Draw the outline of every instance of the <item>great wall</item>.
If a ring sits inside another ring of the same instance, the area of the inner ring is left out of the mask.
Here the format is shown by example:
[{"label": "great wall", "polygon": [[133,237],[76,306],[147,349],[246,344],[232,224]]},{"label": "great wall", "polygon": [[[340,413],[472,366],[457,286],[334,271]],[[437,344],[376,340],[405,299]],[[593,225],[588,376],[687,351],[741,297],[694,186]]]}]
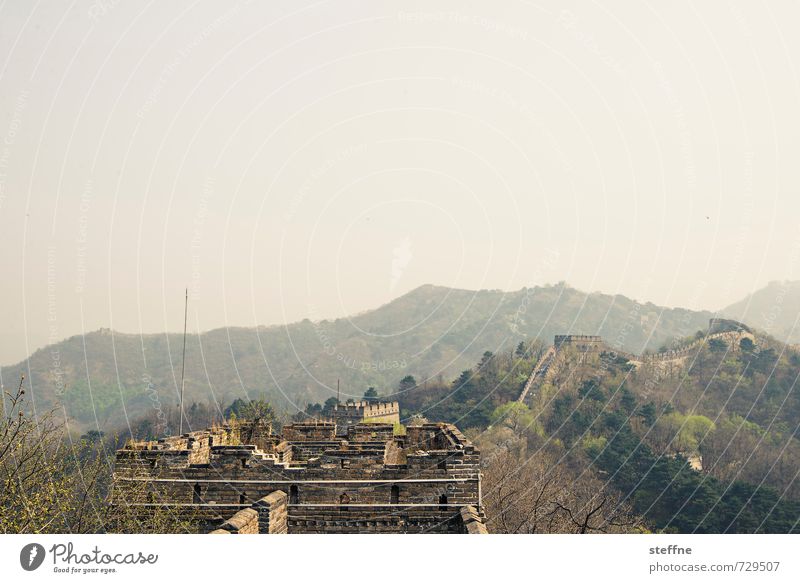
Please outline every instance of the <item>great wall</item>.
[{"label": "great wall", "polygon": [[220,534],[343,533],[454,533],[481,534],[486,532],[481,499],[480,452],[453,424],[433,423],[406,427],[404,435],[395,435],[395,424],[376,422],[373,417],[394,419],[400,413],[396,403],[376,404],[363,402],[339,408],[342,421],[310,421],[285,425],[280,434],[272,433],[271,427],[255,422],[230,422],[218,427],[150,442],[130,442],[116,453],[114,500],[144,514],[163,508],[171,508],[197,532]]},{"label": "great wall", "polygon": [[663,376],[674,374],[682,370],[687,360],[697,353],[698,349],[713,339],[723,341],[733,353],[739,350],[739,342],[745,337],[755,342],[755,336],[747,325],[733,320],[712,317],[705,335],[679,348],[660,352],[638,355],[622,351],[607,344],[601,336],[593,335],[556,335],[553,344],[541,356],[532,370],[516,401],[524,404],[536,386],[551,380],[564,365],[569,353],[579,362],[583,362],[591,355],[607,354],[611,357],[623,359],[639,370],[648,370]]}]

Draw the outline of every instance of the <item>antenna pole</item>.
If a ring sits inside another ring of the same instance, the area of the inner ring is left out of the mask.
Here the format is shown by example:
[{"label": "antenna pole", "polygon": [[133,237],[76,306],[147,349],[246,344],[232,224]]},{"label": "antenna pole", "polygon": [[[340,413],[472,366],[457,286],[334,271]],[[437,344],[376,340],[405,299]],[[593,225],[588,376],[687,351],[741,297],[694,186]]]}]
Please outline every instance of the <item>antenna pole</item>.
[{"label": "antenna pole", "polygon": [[338,378],[337,379],[337,406],[340,402],[340,382]]},{"label": "antenna pole", "polygon": [[184,389],[185,367],[186,337],[188,314],[188,288],[185,289],[185,316],[184,320],[183,343],[182,366],[180,396],[180,412],[179,435],[183,435],[184,405]]}]

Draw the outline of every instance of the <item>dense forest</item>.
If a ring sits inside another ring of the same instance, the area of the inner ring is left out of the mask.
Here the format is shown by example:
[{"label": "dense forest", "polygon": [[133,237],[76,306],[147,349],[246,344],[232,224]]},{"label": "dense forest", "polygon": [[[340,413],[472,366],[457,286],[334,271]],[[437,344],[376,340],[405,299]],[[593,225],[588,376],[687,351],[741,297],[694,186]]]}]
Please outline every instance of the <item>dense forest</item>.
[{"label": "dense forest", "polygon": [[[405,411],[438,420],[454,421],[482,446],[487,463],[487,497],[490,501],[505,481],[542,484],[558,472],[568,472],[570,480],[588,477],[616,501],[616,509],[626,508],[642,518],[635,528],[645,526],[654,531],[691,533],[756,532],[796,532],[800,526],[800,444],[797,440],[800,398],[795,387],[800,367],[800,354],[764,336],[756,343],[746,337],[734,348],[715,338],[700,344],[679,373],[661,376],[647,370],[639,371],[623,358],[605,352],[597,360],[581,363],[578,358],[566,358],[567,366],[540,388],[529,406],[514,401],[543,347],[537,343],[521,345],[513,352],[498,355],[487,353],[473,369],[466,370],[451,383],[438,383],[409,390],[410,377],[400,391]],[[542,531],[542,520],[526,524],[519,514],[524,503],[515,504],[513,495],[490,515],[490,525],[512,509],[518,520],[513,532]],[[551,470],[528,476],[530,467],[550,466]],[[525,498],[535,486],[519,487],[518,497]],[[499,470],[491,467],[500,460],[516,469]]]}]

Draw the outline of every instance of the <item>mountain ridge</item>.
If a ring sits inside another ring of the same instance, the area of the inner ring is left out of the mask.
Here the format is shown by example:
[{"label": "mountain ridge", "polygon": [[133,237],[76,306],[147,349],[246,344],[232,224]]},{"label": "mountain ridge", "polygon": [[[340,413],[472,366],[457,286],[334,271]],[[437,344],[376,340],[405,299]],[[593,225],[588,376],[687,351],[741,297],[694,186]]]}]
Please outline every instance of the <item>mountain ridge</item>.
[{"label": "mountain ridge", "polygon": [[[714,313],[637,302],[619,294],[586,293],[561,283],[505,292],[501,290],[463,290],[426,283],[375,309],[348,317],[253,327],[226,327],[187,336],[186,375],[186,401],[209,402],[221,408],[234,399],[262,396],[274,402],[277,408],[292,412],[335,395],[337,379],[341,381],[342,397],[360,397],[368,386],[374,386],[385,396],[409,373],[419,380],[453,377],[476,362],[485,351],[510,351],[521,341],[540,340],[549,344],[555,334],[599,334],[621,349],[635,353],[656,349],[675,338],[687,336],[706,327]],[[173,407],[178,400],[182,341],[181,333],[135,334],[102,329],[83,335],[77,335],[38,350],[19,363],[0,368],[3,380],[7,385],[30,371],[29,386],[36,403],[44,406],[63,406],[69,418],[80,426],[107,427],[159,407]]]}]

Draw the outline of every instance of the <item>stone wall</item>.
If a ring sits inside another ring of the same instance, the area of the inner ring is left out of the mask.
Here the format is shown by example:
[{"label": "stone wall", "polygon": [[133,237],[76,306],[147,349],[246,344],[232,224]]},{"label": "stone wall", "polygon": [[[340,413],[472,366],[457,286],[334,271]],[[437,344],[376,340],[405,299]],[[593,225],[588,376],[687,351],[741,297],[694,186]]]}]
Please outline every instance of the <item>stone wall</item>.
[{"label": "stone wall", "polygon": [[306,421],[304,422],[294,423],[284,426],[282,433],[283,439],[288,442],[297,441],[330,441],[335,439],[336,435],[336,427],[335,423],[326,421]]},{"label": "stone wall", "polygon": [[238,514],[252,508],[258,515],[259,531],[285,532],[460,532],[462,506],[480,507],[480,453],[454,426],[441,423],[409,427],[406,436],[394,436],[390,426],[367,424],[349,428],[348,439],[336,439],[333,424],[311,424],[293,424],[280,436],[271,436],[265,440],[271,451],[264,451],[254,445],[234,443],[215,445],[211,438],[199,456],[188,440],[170,442],[188,449],[148,449],[136,443],[117,452],[114,493],[116,503],[136,504],[143,510],[167,505],[190,512],[200,532],[223,530],[242,532],[242,527],[232,528],[252,513]]},{"label": "stone wall", "polygon": [[254,506],[258,515],[258,532],[265,534],[286,534],[288,531],[288,497],[284,491],[275,491],[256,502]]},{"label": "stone wall", "polygon": [[259,534],[259,513],[255,510],[251,508],[247,508],[239,511],[229,519],[222,523],[219,530],[223,530],[233,534]]},{"label": "stone wall", "polygon": [[392,439],[394,432],[394,426],[391,424],[375,423],[364,423],[351,426],[347,428],[347,439],[351,442],[360,442],[379,441],[386,442]]},{"label": "stone wall", "polygon": [[603,341],[601,336],[591,335],[556,335],[554,339],[554,346],[558,349],[565,345],[569,345],[585,351],[598,351],[602,349]]},{"label": "stone wall", "polygon": [[226,520],[216,529],[211,531],[210,534],[283,534],[287,533],[287,495],[283,492],[277,491],[259,500],[249,508],[238,511],[230,518]]},{"label": "stone wall", "polygon": [[329,511],[313,511],[296,513],[288,521],[286,495],[282,492],[277,492],[256,503],[252,507],[238,512],[209,534],[284,534],[288,532],[288,526],[291,522],[292,532],[353,534],[360,533],[427,533],[488,534],[482,517],[474,506],[462,506],[457,514],[411,509],[399,509],[390,505],[381,510],[374,509],[369,517],[356,513]]},{"label": "stone wall", "polygon": [[400,423],[400,410],[398,402],[382,402],[361,401],[357,402],[338,403],[333,412],[333,420],[338,426],[338,431],[339,435],[345,435],[348,427],[364,422],[381,423],[389,424],[393,426]]},{"label": "stone wall", "polygon": [[488,534],[488,531],[481,516],[474,506],[462,506],[460,513],[460,519],[463,534]]},{"label": "stone wall", "polygon": [[322,534],[365,534],[378,533],[455,534],[464,532],[458,511],[447,512],[415,507],[401,508],[387,506],[380,508],[371,508],[367,511],[353,507],[348,513],[331,509],[292,509],[289,519],[289,531],[293,533]]}]

